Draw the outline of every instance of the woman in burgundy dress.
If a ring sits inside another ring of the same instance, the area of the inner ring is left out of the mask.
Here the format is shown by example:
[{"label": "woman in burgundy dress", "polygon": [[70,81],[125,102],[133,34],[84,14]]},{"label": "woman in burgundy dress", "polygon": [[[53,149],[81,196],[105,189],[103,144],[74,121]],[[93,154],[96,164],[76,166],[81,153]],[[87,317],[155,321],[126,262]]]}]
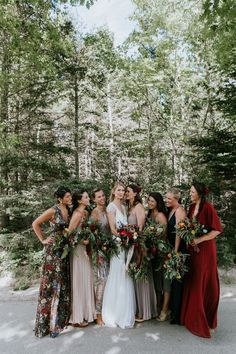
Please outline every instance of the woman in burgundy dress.
[{"label": "woman in burgundy dress", "polygon": [[190,193],[191,199],[193,203],[190,207],[189,214],[190,218],[196,218],[200,224],[204,225],[208,232],[202,236],[194,239],[191,246],[197,246],[199,250],[197,252],[195,247],[189,246],[190,260],[190,270],[185,280],[181,316],[181,324],[185,325],[187,329],[196,335],[210,339],[210,331],[216,328],[217,324],[217,312],[219,300],[219,283],[218,276],[215,237],[222,233],[222,227],[216,211],[212,205],[206,201],[207,190],[204,184],[196,182],[191,186]]}]

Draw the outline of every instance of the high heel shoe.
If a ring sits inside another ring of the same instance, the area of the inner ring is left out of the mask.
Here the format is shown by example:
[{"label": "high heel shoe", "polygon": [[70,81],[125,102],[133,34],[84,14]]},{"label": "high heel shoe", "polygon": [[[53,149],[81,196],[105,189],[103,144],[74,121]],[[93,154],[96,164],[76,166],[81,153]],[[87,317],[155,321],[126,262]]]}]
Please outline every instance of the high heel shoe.
[{"label": "high heel shoe", "polygon": [[160,314],[156,319],[156,320],[161,322],[165,321],[169,319],[169,312],[167,312],[169,311],[165,312],[162,310]]}]

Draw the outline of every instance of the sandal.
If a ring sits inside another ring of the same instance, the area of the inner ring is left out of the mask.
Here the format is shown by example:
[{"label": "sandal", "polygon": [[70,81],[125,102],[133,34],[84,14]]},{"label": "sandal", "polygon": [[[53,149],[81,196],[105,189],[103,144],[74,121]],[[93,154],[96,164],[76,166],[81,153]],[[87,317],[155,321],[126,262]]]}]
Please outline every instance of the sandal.
[{"label": "sandal", "polygon": [[135,318],[135,322],[136,322],[140,323],[146,321],[142,318],[137,317]]},{"label": "sandal", "polygon": [[81,323],[77,323],[73,324],[73,327],[78,328],[76,327],[83,328],[88,326],[88,322],[85,321]]},{"label": "sandal", "polygon": [[169,316],[169,312],[167,311],[168,312],[161,311],[160,315],[156,318],[156,320],[162,322],[168,320]]}]

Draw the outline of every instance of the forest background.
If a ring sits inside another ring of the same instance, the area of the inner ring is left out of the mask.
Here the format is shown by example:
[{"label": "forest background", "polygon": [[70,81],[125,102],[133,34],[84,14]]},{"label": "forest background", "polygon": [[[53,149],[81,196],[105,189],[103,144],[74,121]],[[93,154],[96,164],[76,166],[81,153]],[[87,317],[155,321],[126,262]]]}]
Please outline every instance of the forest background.
[{"label": "forest background", "polygon": [[119,179],[126,183],[133,182],[141,184],[143,198],[151,191],[159,191],[164,195],[169,186],[179,186],[183,192],[183,206],[188,207],[188,190],[194,178],[205,182],[210,188],[209,198],[217,208],[224,225],[224,234],[217,239],[219,265],[227,267],[235,266],[236,260],[236,231],[235,219],[236,193],[235,172],[236,140],[235,129],[236,101],[236,2],[232,0],[131,0],[134,10],[132,17],[136,27],[122,45],[115,48],[113,34],[103,27],[85,34],[76,27],[70,17],[71,6],[81,5],[89,7],[96,1],[16,0],[0,0],[0,159],[0,268],[1,272],[11,271],[16,278],[15,289],[26,288],[38,277],[42,254],[42,246],[32,232],[31,223],[42,211],[54,204],[53,193],[58,185],[66,185],[73,189],[82,186],[90,190],[101,185],[108,195],[113,183]]}]

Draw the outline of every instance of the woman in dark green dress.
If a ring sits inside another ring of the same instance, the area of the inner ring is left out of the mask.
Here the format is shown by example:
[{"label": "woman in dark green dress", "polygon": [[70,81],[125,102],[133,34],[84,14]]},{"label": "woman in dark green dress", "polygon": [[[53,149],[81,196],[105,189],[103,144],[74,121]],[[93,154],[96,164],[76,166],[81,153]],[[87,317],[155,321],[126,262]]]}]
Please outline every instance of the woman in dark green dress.
[{"label": "woman in dark green dress", "polygon": [[[69,322],[70,312],[70,290],[69,267],[69,259],[68,257],[61,259],[62,250],[52,250],[56,235],[62,235],[69,222],[69,211],[68,207],[71,203],[71,194],[69,189],[61,187],[55,193],[58,203],[54,206],[47,210],[34,221],[32,225],[35,233],[45,247],[45,251],[42,268],[42,275],[40,285],[36,318],[35,329],[35,336],[39,337],[43,337],[49,334],[53,338],[59,335],[59,334]],[[49,237],[45,237],[41,228],[42,223],[49,221],[51,230],[51,234]]]}]

